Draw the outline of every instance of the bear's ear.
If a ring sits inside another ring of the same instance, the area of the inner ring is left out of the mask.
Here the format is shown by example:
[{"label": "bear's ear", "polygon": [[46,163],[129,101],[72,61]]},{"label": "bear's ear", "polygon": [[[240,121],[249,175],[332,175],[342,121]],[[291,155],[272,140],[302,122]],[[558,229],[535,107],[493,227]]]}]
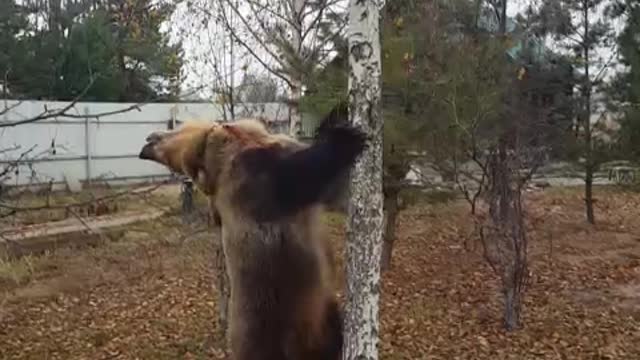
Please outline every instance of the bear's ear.
[{"label": "bear's ear", "polygon": [[179,140],[184,142],[180,144],[179,148],[184,148],[182,160],[182,167],[185,174],[193,179],[197,179],[199,171],[204,169],[204,159],[207,146],[207,139],[209,132],[201,132],[195,136]]},{"label": "bear's ear", "polygon": [[235,142],[242,145],[247,145],[251,143],[251,138],[249,134],[243,129],[233,125],[234,124],[223,124],[222,126],[225,131],[233,140]]}]

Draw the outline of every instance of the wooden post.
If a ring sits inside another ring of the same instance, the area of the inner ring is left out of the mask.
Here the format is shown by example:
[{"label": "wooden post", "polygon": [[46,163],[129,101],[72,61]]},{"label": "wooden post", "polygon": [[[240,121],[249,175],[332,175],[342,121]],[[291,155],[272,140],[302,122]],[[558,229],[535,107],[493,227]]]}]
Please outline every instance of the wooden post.
[{"label": "wooden post", "polygon": [[193,195],[193,182],[189,177],[184,177],[182,181],[181,195],[182,205],[182,210],[183,220],[188,223],[191,222],[194,210]]},{"label": "wooden post", "polygon": [[85,120],[85,141],[86,163],[86,180],[85,185],[90,188],[92,175],[91,169],[92,167],[91,161],[92,163],[91,150],[91,142],[90,138],[91,134],[90,127],[90,120],[88,116],[89,112],[88,107],[84,106]]}]

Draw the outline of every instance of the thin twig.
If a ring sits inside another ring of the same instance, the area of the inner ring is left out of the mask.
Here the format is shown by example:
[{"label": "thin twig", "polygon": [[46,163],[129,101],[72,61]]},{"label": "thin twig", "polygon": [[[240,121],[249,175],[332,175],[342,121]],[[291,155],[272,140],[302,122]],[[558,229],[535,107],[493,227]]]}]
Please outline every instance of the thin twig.
[{"label": "thin twig", "polygon": [[117,110],[82,115],[67,113],[71,108],[75,106],[78,100],[74,100],[65,107],[58,110],[47,110],[36,116],[26,119],[10,122],[0,122],[0,128],[9,127],[13,127],[24,124],[31,123],[57,117],[63,117],[77,119],[92,118],[96,119],[102,117],[128,112],[132,110],[136,110],[141,111],[140,106],[144,103],[139,103]]},{"label": "thin twig", "polygon": [[30,123],[60,116],[64,114],[69,110],[74,107],[77,102],[83,97],[84,97],[94,83],[97,78],[93,77],[83,91],[76,97],[66,106],[58,110],[51,111],[45,108],[45,111],[38,115],[30,118],[17,121],[9,122],[0,122],[0,128],[5,127],[11,127],[23,124]]},{"label": "thin twig", "polygon": [[0,116],[5,114],[7,113],[13,109],[17,107],[21,104],[22,104],[22,101],[17,101],[16,103],[9,106],[5,106],[5,108],[1,110],[0,111]]},{"label": "thin twig", "polygon": [[73,215],[84,227],[92,233],[98,235],[102,238],[103,237],[103,233],[101,231],[94,229],[76,212],[71,208],[67,208],[67,211]]},{"label": "thin twig", "polygon": [[15,160],[10,162],[1,172],[0,170],[0,179],[1,179],[10,172],[14,169],[19,166],[23,159],[25,157],[37,147],[37,145],[33,145],[33,146],[19,155],[18,159]]},{"label": "thin twig", "polygon": [[[284,81],[289,87],[293,87],[291,81],[285,76],[281,74],[264,61],[254,50],[254,49],[245,42],[238,36],[226,15],[223,10],[221,17],[225,26],[227,30],[236,42],[238,43],[256,60],[270,73]],[[208,14],[212,14],[204,9]],[[226,1],[228,0],[221,0]]]},{"label": "thin twig", "polygon": [[17,150],[18,150],[22,147],[19,145],[15,145],[13,146],[8,148],[2,149],[0,149],[0,154]]}]

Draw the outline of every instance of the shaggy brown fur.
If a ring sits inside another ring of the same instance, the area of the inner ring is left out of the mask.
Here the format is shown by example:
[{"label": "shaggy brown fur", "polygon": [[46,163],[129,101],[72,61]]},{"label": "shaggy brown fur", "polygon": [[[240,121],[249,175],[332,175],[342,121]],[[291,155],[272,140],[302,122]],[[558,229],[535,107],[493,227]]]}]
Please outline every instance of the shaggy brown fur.
[{"label": "shaggy brown fur", "polygon": [[158,162],[177,172],[189,175],[209,197],[212,207],[218,212],[222,227],[222,235],[231,286],[230,333],[233,357],[237,360],[339,360],[342,344],[342,327],[341,312],[335,297],[331,251],[319,223],[321,195],[340,173],[351,165],[364,146],[364,137],[354,129],[343,128],[330,132],[326,139],[309,147],[286,136],[270,134],[262,124],[246,118],[229,124],[207,123],[187,123],[172,132],[150,134],[139,158]]}]

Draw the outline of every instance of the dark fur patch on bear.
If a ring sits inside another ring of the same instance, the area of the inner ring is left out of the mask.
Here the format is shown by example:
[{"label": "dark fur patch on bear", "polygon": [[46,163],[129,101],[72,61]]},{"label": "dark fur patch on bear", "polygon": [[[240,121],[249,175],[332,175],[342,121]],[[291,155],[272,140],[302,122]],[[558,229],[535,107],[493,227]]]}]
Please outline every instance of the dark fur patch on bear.
[{"label": "dark fur patch on bear", "polygon": [[312,290],[319,280],[320,275],[316,255],[295,239],[297,235],[292,233],[292,229],[285,224],[259,224],[236,241],[252,243],[252,262],[246,262],[236,270],[239,281],[236,285],[240,289],[246,289],[247,294],[238,298],[237,305],[243,309],[243,317],[252,320],[243,324],[244,331],[240,335],[239,353],[234,355],[237,360],[259,359],[264,360],[303,360],[297,356],[312,360],[303,353],[307,350],[298,342],[299,338],[293,337],[291,331],[296,331],[297,314],[293,311],[300,303],[308,290]]},{"label": "dark fur patch on bear", "polygon": [[341,310],[339,304],[336,302],[332,302],[329,306],[326,316],[325,333],[328,336],[325,340],[325,344],[321,348],[314,351],[305,358],[311,360],[337,360],[341,358],[343,343],[343,319]]},{"label": "dark fur patch on bear", "polygon": [[238,156],[236,165],[241,167],[247,175],[237,194],[237,203],[247,204],[249,213],[258,221],[274,221],[292,215],[310,205],[320,202],[323,196],[340,175],[347,171],[366,147],[366,135],[352,127],[341,127],[328,128],[317,141],[308,148],[291,153],[285,153],[282,148],[277,146],[253,148],[245,151]]}]

